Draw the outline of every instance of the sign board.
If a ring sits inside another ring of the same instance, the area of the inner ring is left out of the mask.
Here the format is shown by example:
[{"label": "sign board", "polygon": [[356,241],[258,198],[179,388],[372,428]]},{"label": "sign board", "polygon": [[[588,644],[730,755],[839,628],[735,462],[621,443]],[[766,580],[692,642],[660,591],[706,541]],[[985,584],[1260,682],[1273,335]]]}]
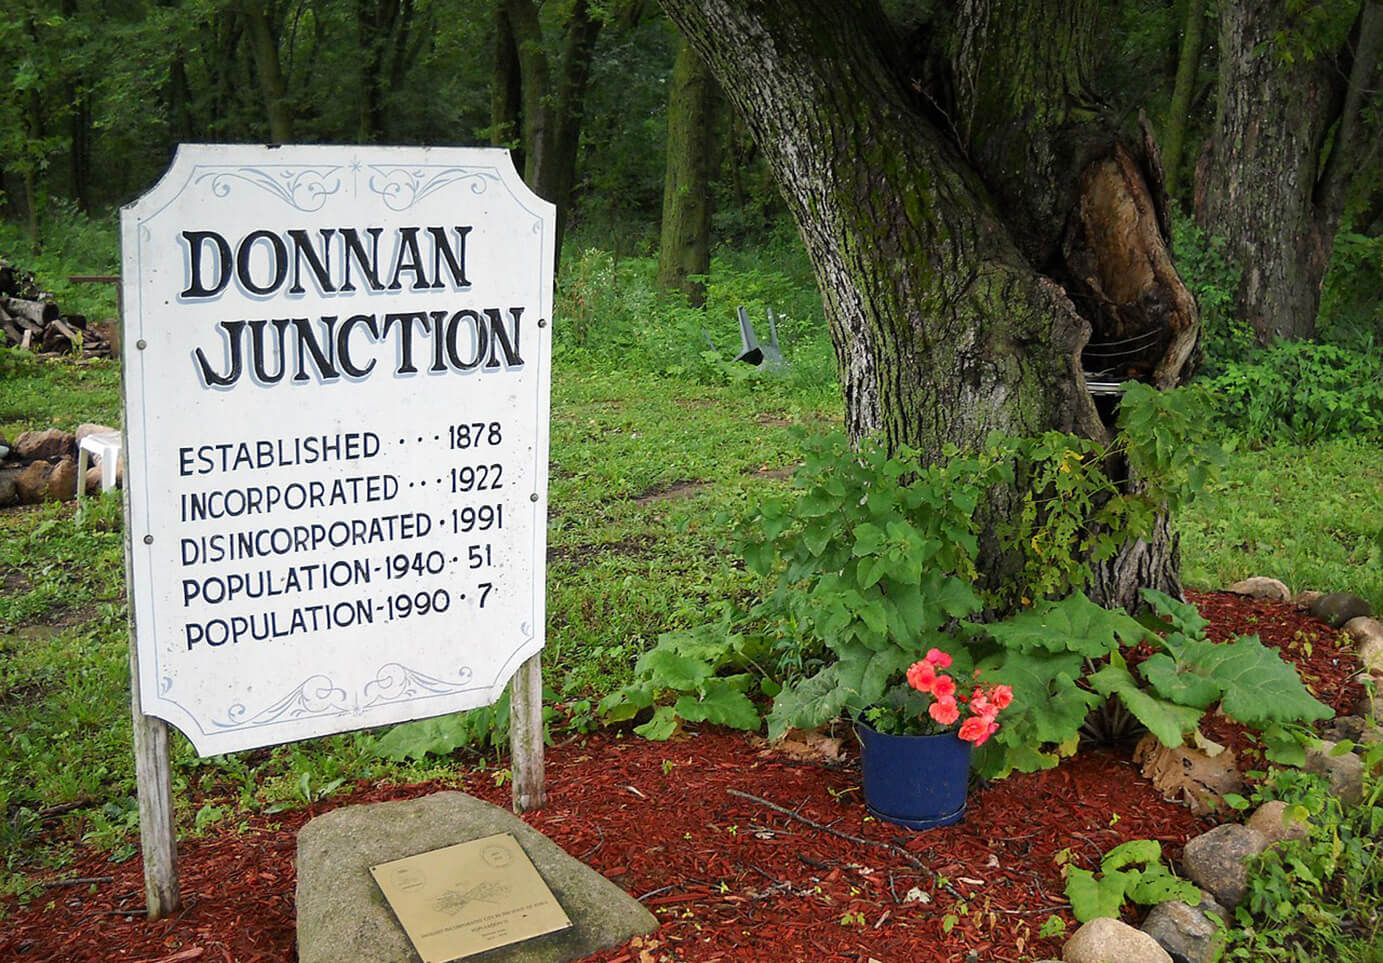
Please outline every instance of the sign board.
[{"label": "sign board", "polygon": [[506,832],[371,867],[371,872],[423,963],[445,963],[571,927],[571,921],[515,837]]},{"label": "sign board", "polygon": [[204,756],[490,705],[520,664],[543,646],[554,207],[527,190],[503,150],[444,148],[183,146],[162,181],[122,213],[125,390],[132,606],[142,712],[176,725]]}]

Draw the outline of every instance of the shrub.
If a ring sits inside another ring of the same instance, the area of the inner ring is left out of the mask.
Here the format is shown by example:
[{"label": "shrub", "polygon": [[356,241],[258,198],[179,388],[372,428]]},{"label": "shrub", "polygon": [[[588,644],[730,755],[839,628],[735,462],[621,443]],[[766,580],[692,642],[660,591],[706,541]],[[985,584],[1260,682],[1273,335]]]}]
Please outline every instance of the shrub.
[{"label": "shrub", "polygon": [[1287,441],[1308,444],[1324,439],[1344,437],[1378,437],[1383,431],[1383,350],[1355,351],[1332,345],[1303,342],[1280,342],[1251,361],[1228,363],[1219,376],[1201,383],[1224,429],[1252,443]]}]

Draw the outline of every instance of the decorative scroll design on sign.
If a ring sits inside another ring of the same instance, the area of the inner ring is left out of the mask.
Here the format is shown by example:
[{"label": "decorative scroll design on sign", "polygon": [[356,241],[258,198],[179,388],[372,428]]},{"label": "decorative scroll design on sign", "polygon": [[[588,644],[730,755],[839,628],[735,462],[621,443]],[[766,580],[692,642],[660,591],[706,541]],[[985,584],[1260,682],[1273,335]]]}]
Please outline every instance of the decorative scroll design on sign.
[{"label": "decorative scroll design on sign", "polygon": [[466,690],[473,674],[469,667],[460,667],[457,682],[453,683],[432,677],[397,663],[389,663],[379,669],[376,678],[363,687],[362,696],[364,700],[363,707],[368,708],[382,704],[448,694]]},{"label": "decorative scroll design on sign", "polygon": [[196,184],[210,179],[211,192],[218,197],[226,197],[233,191],[233,181],[240,181],[265,191],[300,211],[313,212],[320,210],[331,196],[341,189],[339,173],[342,169],[340,165],[333,166],[266,168],[244,167],[209,171],[196,177]]},{"label": "decorative scroll design on sign", "polygon": [[404,211],[434,192],[452,184],[469,180],[472,193],[477,195],[485,193],[490,182],[500,182],[500,176],[492,170],[457,167],[431,168],[370,165],[372,172],[369,182],[369,189],[379,195],[387,207],[394,211]]},{"label": "decorative scroll design on sign", "polygon": [[[473,670],[469,667],[461,667],[454,682],[438,679],[395,662],[385,664],[378,669],[375,678],[364,684],[360,692],[354,698],[322,674],[313,675],[270,706],[254,714],[241,703],[232,704],[221,718],[211,720],[218,730],[246,729],[323,716],[358,715],[374,707],[472,690]],[[163,688],[165,696],[172,683]]]},{"label": "decorative scroll design on sign", "polygon": [[310,677],[269,707],[252,716],[248,716],[248,709],[238,702],[229,707],[224,718],[211,720],[219,729],[252,728],[305,718],[344,714],[352,710],[346,691],[338,687],[325,675],[318,674]]}]

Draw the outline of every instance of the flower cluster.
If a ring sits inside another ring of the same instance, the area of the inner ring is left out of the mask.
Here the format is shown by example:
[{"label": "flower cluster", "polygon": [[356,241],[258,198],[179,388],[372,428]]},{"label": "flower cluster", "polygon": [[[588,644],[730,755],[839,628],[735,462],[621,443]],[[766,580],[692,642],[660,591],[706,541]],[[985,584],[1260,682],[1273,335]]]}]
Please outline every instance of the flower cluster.
[{"label": "flower cluster", "polygon": [[913,664],[907,671],[907,683],[919,692],[932,696],[933,701],[928,708],[928,714],[934,722],[947,728],[959,720],[962,712],[961,703],[966,703],[971,714],[961,723],[958,737],[979,747],[1000,727],[994,718],[1012,702],[1012,689],[1005,685],[996,685],[985,688],[974,685],[968,696],[958,691],[956,680],[942,671],[952,664],[951,656],[933,647],[923,660]]}]

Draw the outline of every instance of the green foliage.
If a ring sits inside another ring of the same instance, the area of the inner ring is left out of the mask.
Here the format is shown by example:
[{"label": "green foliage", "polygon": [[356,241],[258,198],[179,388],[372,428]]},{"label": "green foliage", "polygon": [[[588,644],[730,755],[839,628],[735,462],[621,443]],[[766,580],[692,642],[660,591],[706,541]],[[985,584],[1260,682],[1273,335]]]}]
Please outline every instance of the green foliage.
[{"label": "green foliage", "polygon": [[[1121,667],[1119,644],[1136,644],[1146,630],[1126,614],[1098,608],[1076,590],[1090,577],[1085,553],[1098,557],[1151,523],[1157,504],[1180,505],[1205,475],[1182,436],[1189,432],[1189,404],[1133,388],[1125,420],[1130,430],[1106,449],[1053,433],[1027,441],[995,435],[981,455],[948,451],[946,460],[927,466],[906,447],[891,454],[871,442],[853,449],[839,436],[807,441],[795,498],[767,499],[746,517],[741,552],[750,571],[772,581],[772,591],[748,608],[725,607],[717,621],[665,636],[636,669],[636,681],[601,704],[608,720],[623,720],[652,709],[641,733],[662,739],[701,714],[712,693],[735,726],[757,726],[748,694],[755,685],[774,697],[767,719],[769,735],[819,725],[842,713],[865,714],[888,731],[903,731],[918,709],[900,680],[907,667],[933,646],[951,654],[961,675],[978,667],[985,682],[1011,684],[1015,698],[996,737],[977,753],[980,769],[990,775],[1048,767],[1075,749],[1080,725],[1102,695],[1089,687],[1102,681],[1175,745],[1201,713],[1147,693]],[[975,585],[982,503],[1017,483],[1022,507],[1015,519],[999,526],[1001,549],[1019,556],[1022,575],[1014,582],[984,595]],[[1140,490],[1124,493],[1099,470],[1114,449],[1125,455],[1147,481]],[[1033,604],[1027,592],[1038,598],[1036,606],[1003,622],[969,625],[987,605]],[[1112,662],[1084,683],[1095,660]]]},{"label": "green foliage", "polygon": [[1383,830],[1383,782],[1377,778],[1383,747],[1375,746],[1365,754],[1365,798],[1359,806],[1344,807],[1324,777],[1296,770],[1278,771],[1255,797],[1255,802],[1276,798],[1289,802],[1289,817],[1306,822],[1308,838],[1280,842],[1250,861],[1246,897],[1228,922],[1226,960],[1258,963],[1262,961],[1376,963],[1383,958],[1383,862],[1378,859],[1377,841]]},{"label": "green foliage", "polygon": [[116,285],[109,283],[73,283],[68,280],[71,276],[120,274],[117,214],[86,215],[68,201],[54,201],[44,208],[39,224],[43,245],[39,252],[28,251],[25,229],[11,222],[0,221],[0,257],[36,274],[44,290],[53,294],[64,313],[82,314],[92,321],[102,321],[118,317]]},{"label": "green foliage", "polygon": [[1343,229],[1336,236],[1329,269],[1323,283],[1321,304],[1317,324],[1317,336],[1323,342],[1365,353],[1378,353],[1383,325],[1383,236],[1370,236]]},{"label": "green foliage", "polygon": [[508,741],[510,693],[507,688],[497,702],[492,705],[468,711],[408,722],[392,727],[374,742],[374,751],[382,758],[398,761],[409,759],[419,760],[431,755],[445,758],[461,748],[484,750],[505,745]]},{"label": "green foliage", "polygon": [[1068,867],[1066,893],[1077,921],[1083,923],[1098,917],[1118,918],[1125,901],[1148,906],[1171,900],[1180,900],[1195,906],[1201,900],[1200,890],[1195,884],[1178,878],[1162,861],[1161,844],[1154,840],[1137,839],[1128,841],[1112,849],[1102,858],[1099,874],[1076,867]]},{"label": "green foliage", "polygon": [[1217,418],[1225,428],[1252,443],[1287,442],[1310,444],[1323,439],[1346,437],[1383,438],[1383,350],[1353,351],[1332,345],[1303,342],[1281,342],[1260,353],[1253,361],[1226,364],[1222,374],[1203,383],[1206,394],[1214,400]]},{"label": "green foliage", "polygon": [[[557,321],[554,328],[556,357],[666,375],[684,382],[706,385],[742,384],[756,390],[775,383],[833,398],[837,393],[833,352],[810,275],[787,256],[740,264],[718,257],[713,261],[704,307],[694,308],[656,292],[656,258],[617,258],[601,249],[568,252],[558,287]],[[773,309],[787,366],[776,371],[733,361],[741,346],[736,308],[744,306],[760,337],[768,337],[767,311]]]},{"label": "green foliage", "polygon": [[1201,314],[1201,335],[1199,347],[1205,372],[1218,373],[1227,363],[1247,360],[1257,348],[1254,333],[1249,323],[1232,316],[1242,273],[1240,266],[1231,262],[1224,250],[1224,238],[1208,236],[1188,217],[1172,205],[1173,247],[1178,272],[1196,300]]}]

